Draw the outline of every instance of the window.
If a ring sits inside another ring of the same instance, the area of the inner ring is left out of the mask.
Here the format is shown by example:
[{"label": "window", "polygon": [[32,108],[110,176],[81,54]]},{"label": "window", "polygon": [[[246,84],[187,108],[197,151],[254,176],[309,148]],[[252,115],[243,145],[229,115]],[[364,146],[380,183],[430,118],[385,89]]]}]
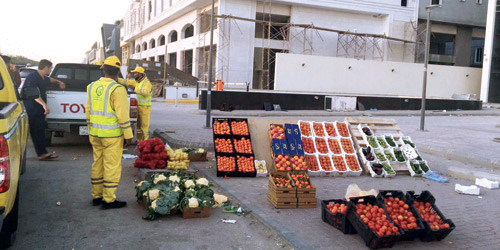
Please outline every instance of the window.
[{"label": "window", "polygon": [[182,33],[183,33],[183,38],[188,38],[193,36],[194,34],[194,26],[191,24],[189,24],[185,26]]},{"label": "window", "polygon": [[442,0],[431,0],[431,5],[442,5]]},{"label": "window", "polygon": [[483,58],[483,48],[476,48],[474,54],[474,58],[473,63],[476,64],[482,64]]},{"label": "window", "polygon": [[452,56],[454,55],[454,45],[455,35],[440,33],[432,33],[430,44],[430,54]]},{"label": "window", "polygon": [[157,13],[156,9],[157,11],[157,1],[155,0],[154,3],[154,15],[155,17]]},{"label": "window", "polygon": [[168,56],[168,64],[171,66],[176,68],[177,66],[177,53],[175,52],[173,53],[169,53]]},{"label": "window", "polygon": [[148,11],[148,20],[152,19],[151,18],[152,8],[152,3],[150,0],[148,6],[149,6]]},{"label": "window", "polygon": [[174,30],[170,32],[169,39],[169,43],[176,42],[177,40],[177,31]]},{"label": "window", "polygon": [[288,30],[282,30],[285,24],[289,23],[290,17],[288,16],[279,15],[271,14],[272,15],[261,13],[256,13],[256,20],[268,21],[272,22],[271,26],[267,25],[262,22],[257,22],[255,26],[255,38],[261,38],[268,39],[270,34],[270,38],[274,40],[287,40]]},{"label": "window", "polygon": [[137,45],[136,50],[135,52],[138,53],[141,51],[140,45]]},{"label": "window", "polygon": [[151,49],[156,47],[156,44],[154,39],[151,39],[149,43],[149,48]]},{"label": "window", "polygon": [[82,69],[76,68],[75,71],[75,80],[87,80],[88,76],[88,71],[86,69]]},{"label": "window", "polygon": [[165,61],[165,56],[163,55],[159,55],[158,57],[158,61],[164,63]]},{"label": "window", "polygon": [[155,61],[155,57],[151,57],[150,56],[149,61]]},{"label": "window", "polygon": [[166,36],[162,35],[158,38],[159,44],[159,46],[161,46],[165,45],[165,37]]},{"label": "window", "polygon": [[182,63],[183,61],[182,70],[187,73],[192,74],[193,66],[193,50],[185,50],[187,51],[182,51],[183,54]]},{"label": "window", "polygon": [[55,78],[62,79],[71,79],[73,78],[72,73],[72,69],[70,68],[59,68],[55,73]]},{"label": "window", "polygon": [[481,4],[484,2],[481,0],[476,0],[476,4],[482,5]]},{"label": "window", "polygon": [[146,8],[144,5],[143,9],[143,13],[142,11],[143,15],[143,23],[146,23],[147,19],[146,18]]},{"label": "window", "polygon": [[403,7],[407,7],[407,0],[401,0],[401,6]]},{"label": "window", "polygon": [[147,44],[145,41],[142,45],[142,51],[148,50],[147,49]]},{"label": "window", "polygon": [[166,0],[161,0],[161,12],[165,11],[164,10],[164,1]]},{"label": "window", "polygon": [[97,80],[101,78],[102,76],[103,78],[103,74],[102,70],[98,69],[91,69],[90,72],[90,81],[92,82]]}]

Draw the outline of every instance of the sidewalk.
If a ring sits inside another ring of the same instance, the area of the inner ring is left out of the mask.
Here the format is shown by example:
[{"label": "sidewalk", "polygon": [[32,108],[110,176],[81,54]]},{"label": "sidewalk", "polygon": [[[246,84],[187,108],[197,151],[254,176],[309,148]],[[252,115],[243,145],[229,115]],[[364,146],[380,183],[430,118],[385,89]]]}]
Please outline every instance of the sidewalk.
[{"label": "sidewalk", "polygon": [[[447,116],[427,116],[426,121],[426,132],[418,132],[420,117],[411,115],[415,112],[401,111],[396,112],[386,111],[384,115],[394,115],[386,117],[397,121],[404,134],[411,136],[424,156],[430,154],[465,163],[474,167],[482,167],[481,172],[493,169],[500,171],[500,144],[491,140],[496,137],[500,137],[500,116],[500,109],[489,109],[482,111],[455,111],[453,117],[447,112]],[[213,150],[212,133],[211,129],[204,129],[206,115],[201,115],[197,105],[189,104],[180,104],[175,108],[173,104],[161,103],[155,103],[153,107],[151,131],[157,128],[159,132],[170,130],[176,132],[164,134],[170,143],[177,147],[182,146],[203,147],[209,150]],[[346,115],[351,114],[347,112],[305,111],[294,111],[293,114],[298,116],[288,116],[284,117],[276,115],[276,119],[301,119],[323,121],[343,120]],[[308,116],[314,114],[319,114],[323,112],[331,114],[327,116]],[[223,114],[236,117],[237,111]],[[265,113],[265,111],[255,111],[247,114],[258,114]],[[464,115],[473,112],[475,116]],[[306,118],[297,115],[308,115]],[[262,120],[271,118],[266,116]],[[259,117],[252,118],[260,119]]]}]

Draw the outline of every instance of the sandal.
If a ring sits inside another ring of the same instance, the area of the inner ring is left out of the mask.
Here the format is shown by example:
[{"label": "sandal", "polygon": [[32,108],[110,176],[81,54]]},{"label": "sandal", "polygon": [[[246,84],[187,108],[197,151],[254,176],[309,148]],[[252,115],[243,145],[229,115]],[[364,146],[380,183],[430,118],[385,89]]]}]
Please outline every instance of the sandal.
[{"label": "sandal", "polygon": [[54,153],[56,152],[51,152],[53,153],[48,153],[42,156],[41,156],[37,158],[41,161],[43,161],[53,160],[59,157]]}]

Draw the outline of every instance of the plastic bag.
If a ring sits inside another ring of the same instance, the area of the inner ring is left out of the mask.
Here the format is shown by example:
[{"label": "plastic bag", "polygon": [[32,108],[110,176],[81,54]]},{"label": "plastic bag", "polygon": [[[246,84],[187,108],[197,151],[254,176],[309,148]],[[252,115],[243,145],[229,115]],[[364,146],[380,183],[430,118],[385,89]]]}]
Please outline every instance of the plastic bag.
[{"label": "plastic bag", "polygon": [[351,197],[369,196],[370,195],[376,196],[378,195],[378,191],[374,189],[369,189],[371,190],[365,191],[360,189],[357,184],[350,184],[347,189],[345,197],[346,200],[349,201]]}]

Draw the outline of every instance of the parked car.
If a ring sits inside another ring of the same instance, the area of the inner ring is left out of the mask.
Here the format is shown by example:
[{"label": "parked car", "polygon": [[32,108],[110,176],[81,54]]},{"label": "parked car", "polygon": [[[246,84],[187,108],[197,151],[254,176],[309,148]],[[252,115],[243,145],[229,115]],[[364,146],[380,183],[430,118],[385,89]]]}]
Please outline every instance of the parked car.
[{"label": "parked car", "polygon": [[19,180],[22,173],[26,166],[26,153],[28,142],[29,125],[28,124],[28,117],[22,100],[34,99],[39,97],[38,89],[26,88],[23,92],[22,99],[18,92],[3,60],[0,57],[0,225],[0,248],[6,248],[10,246],[14,243],[16,230],[18,225],[19,191]]}]

